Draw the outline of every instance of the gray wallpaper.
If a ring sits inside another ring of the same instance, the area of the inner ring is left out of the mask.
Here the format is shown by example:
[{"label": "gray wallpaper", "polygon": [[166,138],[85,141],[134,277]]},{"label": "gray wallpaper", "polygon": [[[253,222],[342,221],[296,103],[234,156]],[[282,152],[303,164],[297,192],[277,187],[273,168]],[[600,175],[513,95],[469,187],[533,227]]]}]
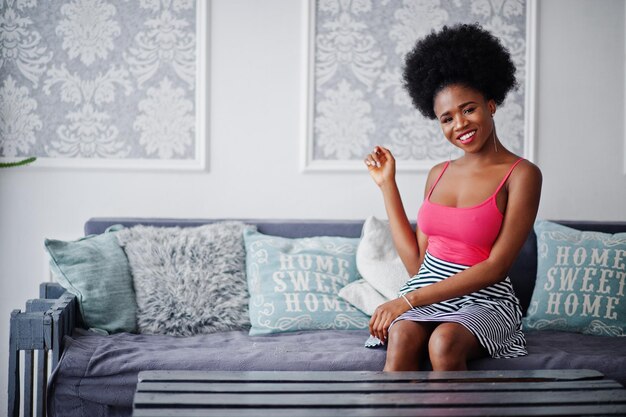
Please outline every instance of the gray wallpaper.
[{"label": "gray wallpaper", "polygon": [[55,158],[83,158],[167,160],[193,160],[197,157],[195,148],[196,8],[194,0],[0,0],[0,157],[33,156]]},{"label": "gray wallpaper", "polygon": [[524,156],[524,115],[526,67],[526,0],[316,0],[315,5],[315,46],[313,130],[309,145],[311,152],[310,161],[361,161],[376,143],[391,148],[398,160],[424,162],[424,167],[430,167],[430,162],[449,158],[454,152],[453,146],[446,141],[437,122],[423,118],[413,107],[401,84],[401,74],[404,56],[413,46],[417,39],[444,25],[479,22],[486,29],[498,36],[511,53],[518,70],[519,89],[510,95],[496,114],[496,126],[500,139],[512,151]]}]

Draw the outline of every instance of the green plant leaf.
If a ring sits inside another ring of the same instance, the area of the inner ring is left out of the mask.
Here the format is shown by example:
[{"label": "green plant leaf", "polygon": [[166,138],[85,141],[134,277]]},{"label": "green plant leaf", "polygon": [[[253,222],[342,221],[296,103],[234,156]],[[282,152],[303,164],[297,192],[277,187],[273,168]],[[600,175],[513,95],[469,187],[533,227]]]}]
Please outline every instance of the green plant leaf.
[{"label": "green plant leaf", "polygon": [[0,168],[7,168],[12,167],[25,165],[33,162],[38,158],[34,157],[31,157],[20,161],[12,162],[0,162]]}]

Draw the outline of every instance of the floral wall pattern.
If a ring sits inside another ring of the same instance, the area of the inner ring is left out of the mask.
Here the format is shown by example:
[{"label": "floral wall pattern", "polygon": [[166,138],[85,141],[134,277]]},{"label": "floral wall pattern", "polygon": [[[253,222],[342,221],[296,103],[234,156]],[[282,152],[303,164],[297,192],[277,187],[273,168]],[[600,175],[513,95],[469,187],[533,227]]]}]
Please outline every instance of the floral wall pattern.
[{"label": "floral wall pattern", "polygon": [[139,0],[127,1],[105,0],[0,0],[0,157],[36,156],[46,158],[169,160],[192,160],[198,157],[196,147],[196,0]]},{"label": "floral wall pattern", "polygon": [[519,89],[510,94],[496,116],[496,128],[502,141],[510,150],[521,155],[525,155],[525,138],[526,30],[527,0],[315,0],[314,5],[314,69],[313,86],[314,102],[312,110],[313,125],[308,138],[308,164],[323,161],[326,167],[359,161],[377,144],[391,148],[398,160],[407,161],[421,169],[429,168],[433,162],[454,157],[455,150],[444,138],[436,121],[425,119],[415,110],[402,86],[401,75],[405,53],[410,51],[417,39],[445,25],[478,22],[497,36],[509,50],[516,65]]}]

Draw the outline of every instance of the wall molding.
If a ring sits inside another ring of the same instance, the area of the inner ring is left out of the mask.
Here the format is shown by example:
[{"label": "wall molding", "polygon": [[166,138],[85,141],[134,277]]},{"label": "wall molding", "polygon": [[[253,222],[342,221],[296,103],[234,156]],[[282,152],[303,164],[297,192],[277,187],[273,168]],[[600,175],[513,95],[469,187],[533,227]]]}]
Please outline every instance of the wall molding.
[{"label": "wall molding", "polygon": [[[316,31],[316,0],[302,0],[302,11],[302,76],[301,124],[300,169],[302,173],[319,172],[349,172],[362,171],[364,167],[362,160],[315,159],[314,155],[315,147],[314,138],[315,104],[315,65]],[[525,21],[526,26],[525,49],[524,118],[523,156],[533,162],[536,160],[536,81],[537,49],[536,45],[537,17],[537,9],[536,0],[526,0],[525,5]],[[397,167],[398,171],[419,172],[426,172],[434,165],[435,161],[431,159],[418,160],[402,159],[398,159]]]},{"label": "wall molding", "polygon": [[[194,114],[193,131],[194,145],[186,151],[192,150],[193,155],[180,157],[176,155],[170,157],[150,156],[133,157],[131,153],[128,157],[72,157],[39,155],[33,154],[39,158],[29,169],[48,168],[91,169],[166,170],[181,170],[196,171],[207,170],[208,153],[209,117],[208,99],[209,91],[209,36],[210,2],[206,0],[195,0],[195,75],[193,96]],[[0,161],[8,161],[20,159],[20,155],[15,157],[0,157]],[[62,62],[61,65],[68,64],[68,69],[75,60]],[[127,131],[120,131],[118,135],[125,135]],[[90,67],[90,77],[95,75]],[[123,103],[124,98],[120,98],[118,102]],[[76,73],[73,68],[70,73]],[[143,90],[140,86],[137,91]],[[42,79],[40,85],[44,83]]]}]

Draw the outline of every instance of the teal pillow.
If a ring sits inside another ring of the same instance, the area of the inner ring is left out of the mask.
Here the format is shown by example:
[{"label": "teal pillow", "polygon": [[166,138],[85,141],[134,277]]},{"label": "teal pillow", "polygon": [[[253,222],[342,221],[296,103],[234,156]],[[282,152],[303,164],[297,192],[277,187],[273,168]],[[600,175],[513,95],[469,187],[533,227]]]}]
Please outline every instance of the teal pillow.
[{"label": "teal pillow", "polygon": [[626,330],[626,233],[611,234],[577,230],[544,220],[537,220],[534,227],[537,236],[538,258],[537,278],[527,315],[523,322],[525,330],[556,330],[606,336],[626,336]]},{"label": "teal pillow", "polygon": [[281,332],[327,329],[367,329],[369,318],[338,296],[339,290],[344,286],[360,278],[356,268],[356,251],[359,239],[338,237],[318,237],[294,239],[265,235],[253,230],[246,230],[244,234],[246,250],[246,264],[248,288],[250,294],[249,311],[251,322],[250,335],[260,335]]},{"label": "teal pillow", "polygon": [[136,328],[136,312],[137,308],[130,269],[125,253],[118,243],[114,232],[120,226],[113,226],[100,235],[91,235],[75,241],[45,240],[45,247],[50,256],[51,271],[60,285],[77,297],[84,322],[87,327],[112,333],[119,332],[134,332]]}]

